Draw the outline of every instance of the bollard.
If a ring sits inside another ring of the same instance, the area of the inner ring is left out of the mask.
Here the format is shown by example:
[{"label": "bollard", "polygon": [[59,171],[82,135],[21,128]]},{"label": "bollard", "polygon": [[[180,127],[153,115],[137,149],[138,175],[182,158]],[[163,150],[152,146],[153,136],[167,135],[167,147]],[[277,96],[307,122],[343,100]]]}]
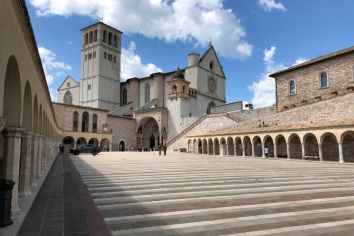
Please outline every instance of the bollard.
[{"label": "bollard", "polygon": [[12,224],[13,222],[11,219],[11,206],[12,192],[15,182],[11,180],[1,179],[0,180],[0,227],[4,227]]}]

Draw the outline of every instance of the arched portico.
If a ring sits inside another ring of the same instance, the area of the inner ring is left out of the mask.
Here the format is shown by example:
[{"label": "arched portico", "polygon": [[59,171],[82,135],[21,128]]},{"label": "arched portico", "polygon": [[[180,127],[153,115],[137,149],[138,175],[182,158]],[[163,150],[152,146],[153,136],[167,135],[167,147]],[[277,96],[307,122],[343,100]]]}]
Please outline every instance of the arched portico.
[{"label": "arched portico", "polygon": [[208,150],[209,148],[208,153],[209,155],[213,155],[214,153],[214,149],[213,145],[214,147],[213,140],[210,138],[209,137],[208,144]]},{"label": "arched portico", "polygon": [[214,141],[214,150],[215,150],[214,154],[216,155],[220,155],[220,144],[218,138],[215,138]]},{"label": "arched portico", "polygon": [[228,155],[232,155],[233,156],[235,155],[235,151],[234,149],[235,145],[234,144],[233,139],[232,137],[228,137],[227,142],[227,149]]},{"label": "arched portico", "polygon": [[137,125],[138,128],[136,132],[137,134],[137,138],[139,138],[139,142],[137,142],[137,147],[146,149],[147,148],[151,150],[158,150],[158,148],[160,144],[160,130],[158,122],[153,118],[151,117],[147,117],[140,120]]},{"label": "arched portico", "polygon": [[266,135],[264,138],[263,144],[264,142],[264,148],[267,147],[268,149],[268,157],[274,157],[274,146],[273,139],[270,135]]},{"label": "arched portico", "polygon": [[289,145],[289,151],[290,157],[288,158],[295,159],[302,159],[302,147],[300,139],[298,135],[296,134],[291,134],[288,141]]},{"label": "arched portico", "polygon": [[78,147],[84,144],[87,144],[87,142],[85,138],[81,137],[79,138],[78,138],[76,142],[76,146]]},{"label": "arched portico", "polygon": [[339,152],[337,139],[335,135],[333,133],[327,132],[321,136],[321,141],[319,145],[319,147],[320,159],[324,161],[331,161],[338,162],[339,160]]},{"label": "arched portico", "polygon": [[261,138],[259,136],[255,136],[253,139],[253,144],[254,156],[257,157],[262,157],[263,155],[263,148]]},{"label": "arched portico", "polygon": [[341,137],[342,150],[343,156],[343,161],[346,162],[354,162],[354,131],[347,131],[343,133]]},{"label": "arched portico", "polygon": [[243,140],[244,154],[246,156],[252,156],[252,144],[250,138],[251,137],[245,136]]},{"label": "arched portico", "polygon": [[275,154],[277,158],[288,158],[287,149],[287,145],[286,140],[283,135],[279,134],[281,135],[276,136],[275,141],[276,150]]},{"label": "arched portico", "polygon": [[110,149],[110,141],[107,139],[105,138],[101,140],[100,143],[100,147],[101,151],[109,151]]},{"label": "arched portico", "polygon": [[304,153],[305,159],[311,158],[311,159],[315,160],[319,160],[319,145],[317,139],[315,135],[311,133],[309,133],[304,136]]}]

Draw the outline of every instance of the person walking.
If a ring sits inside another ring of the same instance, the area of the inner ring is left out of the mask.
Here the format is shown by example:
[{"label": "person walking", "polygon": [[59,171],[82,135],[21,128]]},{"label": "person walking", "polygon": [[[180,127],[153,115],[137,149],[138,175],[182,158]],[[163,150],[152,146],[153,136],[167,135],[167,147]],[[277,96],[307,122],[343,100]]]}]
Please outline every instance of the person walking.
[{"label": "person walking", "polygon": [[97,155],[97,145],[93,145],[92,151],[92,155],[95,156]]},{"label": "person walking", "polygon": [[268,158],[269,150],[267,146],[265,146],[264,150],[266,160]]}]

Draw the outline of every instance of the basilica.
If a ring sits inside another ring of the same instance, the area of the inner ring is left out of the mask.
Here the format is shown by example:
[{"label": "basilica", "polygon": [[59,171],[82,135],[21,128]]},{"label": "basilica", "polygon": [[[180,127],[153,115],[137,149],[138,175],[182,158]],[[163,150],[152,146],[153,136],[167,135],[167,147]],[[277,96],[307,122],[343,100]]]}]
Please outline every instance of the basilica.
[{"label": "basilica", "polygon": [[215,51],[211,43],[205,53],[201,56],[194,52],[186,56],[186,67],[165,73],[155,73],[142,78],[131,78],[124,82],[120,81],[121,61],[121,40],[122,32],[101,22],[99,22],[82,29],[81,65],[81,77],[79,82],[70,76],[66,77],[58,89],[58,101],[53,105],[57,121],[65,132],[64,143],[73,146],[88,143],[97,143],[105,150],[119,151],[148,149],[155,150],[160,145],[166,144],[178,134],[213,108],[225,104],[226,100],[225,89],[225,76]]}]

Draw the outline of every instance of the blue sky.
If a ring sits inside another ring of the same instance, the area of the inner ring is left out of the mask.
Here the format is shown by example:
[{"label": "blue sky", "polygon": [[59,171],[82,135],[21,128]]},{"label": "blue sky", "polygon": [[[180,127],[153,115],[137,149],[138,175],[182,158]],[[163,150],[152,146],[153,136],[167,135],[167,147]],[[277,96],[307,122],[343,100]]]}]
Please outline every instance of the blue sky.
[{"label": "blue sky", "polygon": [[252,101],[258,107],[274,104],[274,81],[266,75],[275,71],[324,54],[354,45],[354,0],[348,0],[182,0],[89,0],[26,0],[33,28],[44,66],[52,97],[55,97],[55,91],[67,74],[72,75],[78,81],[80,77],[80,64],[81,28],[96,22],[98,18],[124,32],[122,39],[122,79],[135,76],[145,76],[157,70],[168,71],[175,70],[177,66],[184,67],[187,62],[187,54],[193,51],[202,54],[206,51],[208,43],[211,40],[217,52],[227,78],[226,85],[227,102],[242,100]]}]

